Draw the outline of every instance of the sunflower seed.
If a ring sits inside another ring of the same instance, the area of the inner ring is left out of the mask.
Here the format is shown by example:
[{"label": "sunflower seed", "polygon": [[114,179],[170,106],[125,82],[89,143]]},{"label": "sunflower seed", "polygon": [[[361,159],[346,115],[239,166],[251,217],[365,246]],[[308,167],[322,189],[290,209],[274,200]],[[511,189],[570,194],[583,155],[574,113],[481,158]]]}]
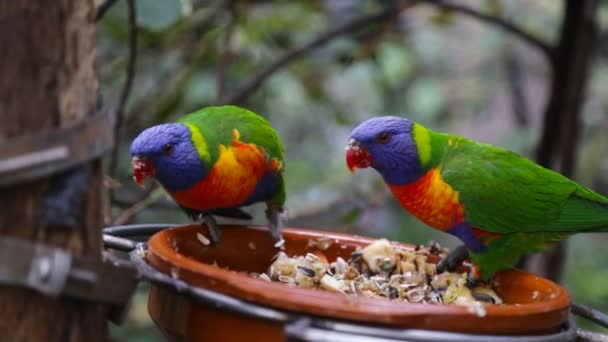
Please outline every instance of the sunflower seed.
[{"label": "sunflower seed", "polygon": [[389,286],[389,297],[390,299],[394,299],[398,298],[399,294],[396,288]]},{"label": "sunflower seed", "polygon": [[211,245],[210,244],[210,240],[206,238],[203,234],[197,232],[196,235],[198,240],[205,246]]},{"label": "sunflower seed", "polygon": [[307,276],[309,277],[313,277],[315,276],[315,272],[314,270],[304,266],[297,266],[297,269]]},{"label": "sunflower seed", "polygon": [[285,239],[281,239],[275,243],[274,246],[276,248],[278,248],[284,250]]}]

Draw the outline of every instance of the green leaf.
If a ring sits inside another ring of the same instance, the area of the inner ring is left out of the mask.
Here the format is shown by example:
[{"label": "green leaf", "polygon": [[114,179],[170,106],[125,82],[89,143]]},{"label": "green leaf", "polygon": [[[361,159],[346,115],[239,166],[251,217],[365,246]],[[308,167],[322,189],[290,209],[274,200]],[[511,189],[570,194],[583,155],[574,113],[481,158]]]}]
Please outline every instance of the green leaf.
[{"label": "green leaf", "polygon": [[439,80],[427,78],[428,79],[422,79],[413,85],[407,96],[407,101],[410,107],[410,109],[414,114],[426,116],[433,116],[439,113],[439,112],[442,107],[445,100],[444,91]]},{"label": "green leaf", "polygon": [[503,17],[502,16],[504,12],[504,5],[503,7],[502,1],[495,0],[491,0],[489,1],[485,1],[486,8],[488,9],[488,13],[493,15],[494,16],[499,17]]},{"label": "green leaf", "polygon": [[185,90],[184,102],[187,106],[198,105],[202,103],[209,103],[216,99],[216,82],[215,77],[211,74],[203,72],[198,72],[193,76]]},{"label": "green leaf", "polygon": [[160,31],[167,28],[176,22],[181,16],[182,6],[180,0],[165,0],[161,1],[155,0],[138,0],[136,3],[136,8],[138,19],[138,25],[139,25],[147,29]]},{"label": "green leaf", "polygon": [[378,47],[378,62],[382,71],[383,76],[391,86],[395,87],[402,83],[411,75],[412,65],[411,55],[408,49],[402,45],[389,42],[383,42]]},{"label": "green leaf", "polygon": [[432,17],[431,15],[430,21],[437,26],[442,27],[448,26],[448,25],[452,24],[454,16],[454,12],[450,10],[445,10],[441,9],[436,12]]},{"label": "green leaf", "polygon": [[349,211],[343,215],[342,216],[340,220],[340,223],[344,225],[349,225],[353,224],[358,220],[362,213],[362,209],[356,208]]}]

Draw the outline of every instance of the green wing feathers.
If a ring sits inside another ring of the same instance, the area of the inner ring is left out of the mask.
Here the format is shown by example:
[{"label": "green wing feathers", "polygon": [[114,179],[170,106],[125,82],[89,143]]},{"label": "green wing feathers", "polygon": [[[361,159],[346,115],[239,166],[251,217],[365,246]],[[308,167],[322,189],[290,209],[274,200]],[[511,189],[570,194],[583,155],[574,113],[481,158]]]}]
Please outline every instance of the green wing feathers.
[{"label": "green wing feathers", "polygon": [[570,195],[561,210],[557,219],[548,224],[557,229],[574,230],[577,232],[608,232],[608,200],[586,188],[580,187]]},{"label": "green wing feathers", "polygon": [[226,145],[230,145],[233,139],[232,131],[235,127],[239,132],[241,141],[255,144],[263,148],[271,159],[276,159],[284,163],[284,153],[282,143],[273,128],[264,118],[253,112],[236,106],[221,106],[217,107],[208,107],[192,113],[185,116],[178,121],[185,124],[190,123],[197,127],[206,140],[211,156],[211,160],[214,161],[218,158],[220,144]]},{"label": "green wing feathers", "polygon": [[447,149],[439,167],[444,180],[460,193],[459,199],[464,207],[466,221],[483,230],[490,232],[504,234],[520,232],[532,233],[537,232],[562,232],[566,233],[608,231],[608,199],[575,183],[567,178],[553,171],[544,168],[515,153],[493,146],[462,139],[459,139]]}]

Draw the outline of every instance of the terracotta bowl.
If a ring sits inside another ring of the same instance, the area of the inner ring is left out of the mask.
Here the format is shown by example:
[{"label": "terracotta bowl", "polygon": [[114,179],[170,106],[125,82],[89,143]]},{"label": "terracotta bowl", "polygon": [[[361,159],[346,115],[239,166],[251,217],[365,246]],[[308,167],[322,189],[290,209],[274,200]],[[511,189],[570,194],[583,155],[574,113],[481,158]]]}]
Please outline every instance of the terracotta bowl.
[{"label": "terracotta bowl", "polygon": [[[152,236],[149,241],[148,263],[161,272],[171,275],[193,285],[257,304],[289,312],[387,327],[421,329],[492,335],[543,334],[557,332],[568,319],[570,298],[566,290],[550,281],[522,271],[510,270],[497,274],[494,279],[495,289],[506,304],[485,306],[486,315],[481,317],[461,306],[433,304],[418,304],[354,297],[317,290],[294,288],[249,277],[248,272],[264,272],[277,252],[265,228],[254,226],[224,226],[221,243],[214,247],[205,246],[197,239],[196,232],[209,236],[205,227],[194,225],[167,229]],[[204,306],[167,288],[153,286],[150,292],[149,313],[158,326],[170,335],[202,339],[216,340],[223,333],[254,334],[266,341],[284,340],[283,328],[280,324],[248,318]],[[340,256],[346,259],[356,248],[374,242],[372,238],[314,230],[288,228],[283,231],[285,251],[288,255],[303,255],[309,252],[322,252],[330,262]],[[335,241],[327,249],[320,251],[308,241],[331,237]],[[408,249],[414,245],[401,244]]]}]

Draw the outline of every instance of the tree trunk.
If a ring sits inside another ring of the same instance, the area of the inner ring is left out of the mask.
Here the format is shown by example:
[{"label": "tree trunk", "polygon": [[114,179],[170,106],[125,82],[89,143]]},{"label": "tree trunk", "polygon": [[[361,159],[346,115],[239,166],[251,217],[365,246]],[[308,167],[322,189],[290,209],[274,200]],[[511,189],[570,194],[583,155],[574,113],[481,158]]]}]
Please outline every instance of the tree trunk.
[{"label": "tree trunk", "polygon": [[[2,119],[0,126],[0,144],[13,137],[53,130],[93,113],[97,107],[99,87],[95,67],[95,9],[93,1],[62,0],[52,2],[40,0],[22,1],[0,0],[0,76],[0,111]],[[97,160],[49,178],[0,189],[0,234],[14,236],[67,248],[74,253],[101,257],[101,162]],[[107,341],[106,311],[102,306],[65,299],[51,298],[20,288],[0,287],[0,336],[6,341]]]},{"label": "tree trunk", "polygon": [[[536,158],[539,163],[546,167],[554,167],[557,154],[559,152],[560,172],[571,178],[574,172],[580,120],[590,68],[593,58],[598,35],[598,28],[596,20],[596,15],[598,4],[598,0],[565,0],[565,11],[558,45],[555,51],[552,63],[553,76],[549,98],[544,118],[544,126],[541,141],[537,151]],[[524,265],[528,270],[556,281],[560,281],[565,253],[565,244],[560,244],[544,253],[527,258],[519,265]]]}]

